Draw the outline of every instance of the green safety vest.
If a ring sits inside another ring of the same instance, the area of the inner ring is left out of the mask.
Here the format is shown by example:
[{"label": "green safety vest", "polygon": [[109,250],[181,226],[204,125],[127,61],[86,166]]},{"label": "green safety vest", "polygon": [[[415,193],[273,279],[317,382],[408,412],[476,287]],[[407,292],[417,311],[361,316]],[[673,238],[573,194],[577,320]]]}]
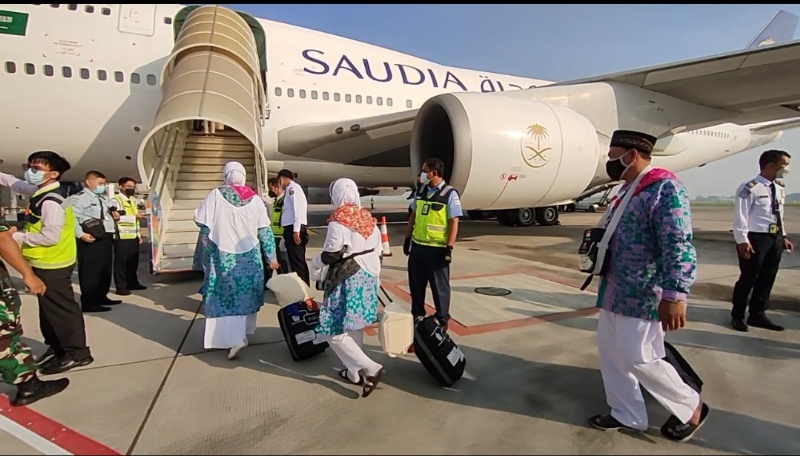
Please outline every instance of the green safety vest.
[{"label": "green safety vest", "polygon": [[40,233],[42,229],[41,208],[43,203],[48,200],[59,203],[65,211],[64,225],[57,244],[49,246],[31,246],[24,243],[21,248],[23,257],[29,262],[32,267],[43,269],[59,269],[74,265],[76,261],[77,250],[75,234],[75,217],[71,206],[67,198],[67,189],[57,182],[35,192],[29,200],[28,213],[25,229],[27,233]]},{"label": "green safety vest", "polygon": [[447,206],[449,198],[450,192],[455,191],[455,189],[447,185],[435,191],[428,197],[428,186],[423,186],[418,191],[416,197],[416,208],[414,226],[412,234],[412,238],[415,243],[422,245],[438,247],[446,247],[449,222]]},{"label": "green safety vest", "polygon": [[275,237],[282,237],[283,235],[284,229],[281,225],[281,217],[284,201],[285,193],[276,199],[273,205],[271,216],[271,220],[272,230]]},{"label": "green safety vest", "polygon": [[[119,237],[122,240],[137,239],[139,235],[139,222],[137,217],[133,222],[128,222],[116,221]],[[138,208],[134,199],[135,198],[130,198],[126,201],[122,194],[118,194],[113,197],[118,202],[118,208],[125,210],[125,216],[133,215],[135,217],[138,213]]]}]

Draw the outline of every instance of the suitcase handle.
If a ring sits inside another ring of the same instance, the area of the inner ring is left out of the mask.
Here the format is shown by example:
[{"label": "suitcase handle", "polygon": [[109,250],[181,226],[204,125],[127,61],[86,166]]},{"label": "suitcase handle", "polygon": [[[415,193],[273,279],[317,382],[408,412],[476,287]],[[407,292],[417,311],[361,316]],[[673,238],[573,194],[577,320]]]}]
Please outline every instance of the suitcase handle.
[{"label": "suitcase handle", "polygon": [[[380,289],[386,297],[389,303],[393,303],[392,299],[388,293],[384,288],[382,285],[378,287],[380,288]],[[379,295],[378,298],[380,304],[385,308],[386,304]]]}]

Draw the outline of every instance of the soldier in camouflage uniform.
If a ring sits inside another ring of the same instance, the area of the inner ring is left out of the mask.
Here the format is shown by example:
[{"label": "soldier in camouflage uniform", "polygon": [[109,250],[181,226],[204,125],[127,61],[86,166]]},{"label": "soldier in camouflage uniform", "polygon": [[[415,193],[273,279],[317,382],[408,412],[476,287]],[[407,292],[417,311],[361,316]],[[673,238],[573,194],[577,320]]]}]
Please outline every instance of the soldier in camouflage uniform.
[{"label": "soldier in camouflage uniform", "polygon": [[[21,299],[12,282],[5,264],[0,261],[0,374],[4,382],[17,386],[17,393],[11,404],[15,406],[27,405],[63,391],[69,384],[69,379],[46,381],[39,380],[36,373],[37,366],[31,351],[21,340],[23,332],[20,315]],[[43,294],[45,290],[44,284],[33,272],[28,264],[24,259],[18,246],[11,236],[16,229],[0,225],[0,257],[22,273],[25,285],[32,293]]]}]

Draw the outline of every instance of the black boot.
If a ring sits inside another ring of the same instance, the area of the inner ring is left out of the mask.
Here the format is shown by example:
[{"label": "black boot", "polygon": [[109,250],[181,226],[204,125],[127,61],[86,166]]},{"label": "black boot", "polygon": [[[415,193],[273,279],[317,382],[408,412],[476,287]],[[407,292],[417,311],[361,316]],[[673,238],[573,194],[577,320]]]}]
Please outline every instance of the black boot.
[{"label": "black boot", "polygon": [[61,392],[69,386],[69,379],[65,378],[48,381],[41,381],[35,374],[30,379],[17,385],[17,393],[15,397],[11,402],[11,406],[20,406],[29,405],[41,399],[52,396]]}]

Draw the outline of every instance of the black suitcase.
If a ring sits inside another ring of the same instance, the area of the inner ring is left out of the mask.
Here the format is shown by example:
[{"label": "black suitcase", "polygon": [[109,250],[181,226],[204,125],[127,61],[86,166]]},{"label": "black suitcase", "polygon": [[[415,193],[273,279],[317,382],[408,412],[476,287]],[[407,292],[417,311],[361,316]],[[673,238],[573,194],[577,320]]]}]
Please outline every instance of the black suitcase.
[{"label": "black suitcase", "polygon": [[465,356],[458,347],[436,321],[432,315],[425,318],[416,325],[414,332],[414,352],[422,364],[428,371],[442,386],[449,387],[456,383],[463,375],[466,363]]},{"label": "black suitcase", "polygon": [[688,385],[698,393],[701,393],[703,382],[687,361],[682,356],[674,346],[665,341],[664,343],[666,356],[663,359],[672,365],[677,371],[680,376],[684,381]]},{"label": "black suitcase", "polygon": [[330,345],[326,342],[320,342],[315,330],[319,320],[319,309],[317,303],[312,300],[293,303],[282,308],[278,311],[279,325],[288,347],[291,357],[297,362],[317,355],[324,352]]}]

